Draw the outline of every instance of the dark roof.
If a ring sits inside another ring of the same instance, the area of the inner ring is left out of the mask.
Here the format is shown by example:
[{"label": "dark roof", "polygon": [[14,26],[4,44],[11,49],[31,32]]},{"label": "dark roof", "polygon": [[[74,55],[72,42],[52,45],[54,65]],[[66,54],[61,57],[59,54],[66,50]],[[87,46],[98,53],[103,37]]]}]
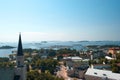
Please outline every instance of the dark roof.
[{"label": "dark roof", "polygon": [[10,68],[6,67],[8,68],[0,68],[0,80],[14,80],[14,68]]},{"label": "dark roof", "polygon": [[19,34],[19,38],[18,47],[17,56],[23,56],[22,45],[21,34]]},{"label": "dark roof", "polygon": [[20,76],[19,75],[15,75],[14,78],[14,80],[20,80]]}]

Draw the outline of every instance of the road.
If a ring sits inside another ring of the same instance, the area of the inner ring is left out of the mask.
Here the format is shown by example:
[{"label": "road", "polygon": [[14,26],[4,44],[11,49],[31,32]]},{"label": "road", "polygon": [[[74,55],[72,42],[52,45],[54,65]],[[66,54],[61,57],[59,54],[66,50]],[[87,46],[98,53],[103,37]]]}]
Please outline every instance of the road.
[{"label": "road", "polygon": [[[57,73],[56,75],[61,78],[61,77],[65,79],[63,80],[77,80],[73,78],[70,78],[67,74],[67,68],[62,64],[60,67],[60,69]],[[83,80],[81,79],[76,79],[79,80]]]}]

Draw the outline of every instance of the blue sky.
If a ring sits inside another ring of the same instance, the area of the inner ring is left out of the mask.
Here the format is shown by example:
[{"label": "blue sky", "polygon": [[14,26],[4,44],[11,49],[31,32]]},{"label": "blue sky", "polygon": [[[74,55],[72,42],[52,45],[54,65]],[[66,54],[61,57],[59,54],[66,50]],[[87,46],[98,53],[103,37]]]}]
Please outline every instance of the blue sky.
[{"label": "blue sky", "polygon": [[24,41],[41,41],[46,40],[44,41],[51,40],[69,41],[86,40],[95,40],[93,41],[100,40],[112,40],[116,41],[120,40],[120,35],[119,37],[120,31],[120,0],[0,0],[0,41],[17,41],[18,39],[18,33],[20,32],[22,33],[22,37]]}]

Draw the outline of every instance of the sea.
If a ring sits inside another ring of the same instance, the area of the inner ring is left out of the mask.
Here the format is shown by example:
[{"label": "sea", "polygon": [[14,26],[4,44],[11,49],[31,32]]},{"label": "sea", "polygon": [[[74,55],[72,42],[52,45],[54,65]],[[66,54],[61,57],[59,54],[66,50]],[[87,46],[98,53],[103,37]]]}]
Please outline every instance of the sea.
[{"label": "sea", "polygon": [[[85,49],[86,49],[86,46],[91,45],[119,45],[120,47],[120,41],[42,41],[40,42],[27,42],[23,43],[23,49],[31,48],[32,49],[42,49],[40,48],[49,49],[55,49],[56,50],[62,48],[69,48],[78,50]],[[0,57],[7,57],[11,54],[12,54],[13,51],[17,51],[17,47],[18,43],[16,42],[0,42],[0,47],[3,46],[12,46],[16,48],[10,49],[0,49]]]}]

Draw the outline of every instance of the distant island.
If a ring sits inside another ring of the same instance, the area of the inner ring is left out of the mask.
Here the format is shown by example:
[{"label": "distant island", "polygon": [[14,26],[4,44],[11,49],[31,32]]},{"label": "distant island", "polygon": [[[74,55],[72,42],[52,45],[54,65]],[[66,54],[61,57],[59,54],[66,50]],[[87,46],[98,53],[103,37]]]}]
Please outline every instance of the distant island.
[{"label": "distant island", "polygon": [[11,49],[16,47],[10,46],[1,46],[0,49]]},{"label": "distant island", "polygon": [[47,43],[47,41],[41,41],[41,43]]}]

